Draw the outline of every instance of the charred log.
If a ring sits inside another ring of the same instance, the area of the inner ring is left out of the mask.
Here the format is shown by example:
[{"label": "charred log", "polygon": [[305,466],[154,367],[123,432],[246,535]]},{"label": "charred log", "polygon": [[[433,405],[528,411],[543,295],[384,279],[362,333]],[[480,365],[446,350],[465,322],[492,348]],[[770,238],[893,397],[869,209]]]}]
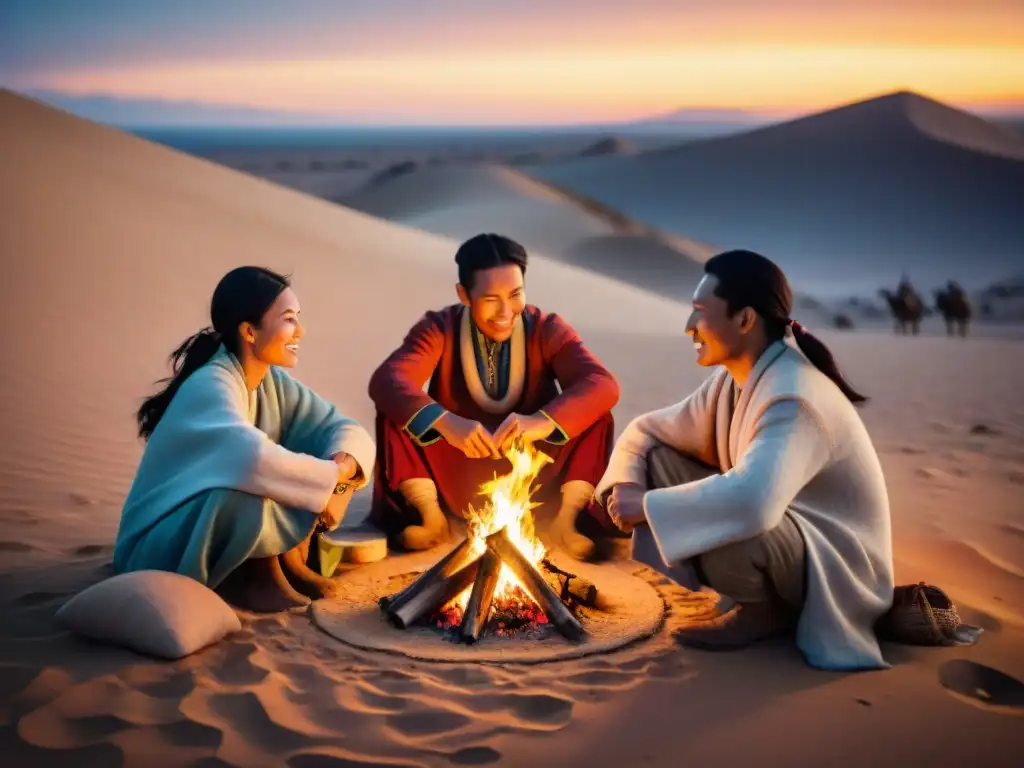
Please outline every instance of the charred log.
[{"label": "charred log", "polygon": [[478,641],[491,610],[495,590],[498,583],[502,565],[501,559],[491,550],[487,550],[481,558],[479,568],[460,628],[460,635],[462,640],[467,643],[474,643]]},{"label": "charred log", "polygon": [[395,595],[381,598],[378,604],[383,612],[397,610],[410,600],[416,597],[425,589],[436,581],[447,577],[459,571],[471,560],[472,542],[467,538],[454,548],[443,558],[437,562],[403,590]]},{"label": "charred log", "polygon": [[441,607],[454,598],[473,583],[479,570],[481,556],[459,570],[447,576],[434,576],[431,580],[427,581],[413,594],[400,603],[396,601],[383,609],[389,621],[400,629],[405,629],[414,624],[432,611]]},{"label": "charred log", "polygon": [[547,582],[538,569],[533,566],[508,537],[505,529],[505,528],[487,537],[487,547],[497,555],[512,572],[542,609],[549,620],[563,636],[572,641],[581,640],[583,633],[582,626],[561,600],[558,594]]}]

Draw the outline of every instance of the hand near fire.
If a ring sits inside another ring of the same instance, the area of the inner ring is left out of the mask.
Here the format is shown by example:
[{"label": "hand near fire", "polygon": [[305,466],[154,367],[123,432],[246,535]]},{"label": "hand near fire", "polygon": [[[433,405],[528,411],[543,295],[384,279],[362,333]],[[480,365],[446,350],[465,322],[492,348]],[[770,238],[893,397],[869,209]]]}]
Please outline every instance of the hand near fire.
[{"label": "hand near fire", "polygon": [[458,416],[452,412],[448,412],[435,422],[434,427],[448,443],[457,448],[469,458],[483,458],[500,459],[501,455],[490,432],[483,425],[478,422]]},{"label": "hand near fire", "polygon": [[642,486],[632,483],[621,483],[614,486],[609,497],[606,505],[610,517],[616,526],[624,532],[631,532],[636,526],[645,522],[645,517],[643,505],[643,498],[646,491]]},{"label": "hand near fire", "polygon": [[505,453],[519,439],[528,444],[547,438],[555,430],[551,420],[542,414],[524,415],[512,412],[499,426],[494,434],[494,441],[500,452]]}]

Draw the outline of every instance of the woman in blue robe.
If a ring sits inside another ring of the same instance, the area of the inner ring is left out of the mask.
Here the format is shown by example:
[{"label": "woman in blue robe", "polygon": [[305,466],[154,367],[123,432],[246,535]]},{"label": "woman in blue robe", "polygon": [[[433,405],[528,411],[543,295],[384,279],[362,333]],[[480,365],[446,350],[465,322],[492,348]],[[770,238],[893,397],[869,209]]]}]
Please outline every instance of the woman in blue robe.
[{"label": "woman in blue robe", "polygon": [[333,530],[340,522],[352,492],[366,484],[373,475],[375,444],[369,432],[283,370],[295,366],[304,329],[299,319],[299,301],[287,278],[265,269],[247,266],[230,271],[218,284],[211,302],[212,326],[187,339],[171,356],[173,373],[163,390],[144,401],[137,414],[140,435],[147,444],[122,513],[114,554],[116,572],[156,569],[184,574],[214,589],[229,588],[237,602],[255,611],[276,611],[303,605],[332,593],[332,583],[306,565],[310,539],[318,524]]}]

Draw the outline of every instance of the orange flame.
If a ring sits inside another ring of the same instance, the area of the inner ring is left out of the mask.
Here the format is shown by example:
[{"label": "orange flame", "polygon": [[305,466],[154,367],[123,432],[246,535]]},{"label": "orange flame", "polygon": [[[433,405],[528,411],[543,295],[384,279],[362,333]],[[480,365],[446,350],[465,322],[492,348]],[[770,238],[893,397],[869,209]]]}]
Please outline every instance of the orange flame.
[{"label": "orange flame", "polygon": [[[530,500],[538,488],[533,485],[544,465],[553,461],[551,457],[522,441],[518,441],[504,454],[512,466],[512,472],[482,484],[479,493],[488,498],[478,511],[471,504],[466,512],[467,530],[472,545],[472,558],[482,554],[486,548],[485,537],[506,527],[508,537],[529,561],[537,567],[546,555],[546,549],[536,536],[532,510],[540,504]],[[508,596],[516,585],[527,590],[503,563],[494,595],[495,600]],[[452,601],[465,610],[472,588],[468,588]]]}]

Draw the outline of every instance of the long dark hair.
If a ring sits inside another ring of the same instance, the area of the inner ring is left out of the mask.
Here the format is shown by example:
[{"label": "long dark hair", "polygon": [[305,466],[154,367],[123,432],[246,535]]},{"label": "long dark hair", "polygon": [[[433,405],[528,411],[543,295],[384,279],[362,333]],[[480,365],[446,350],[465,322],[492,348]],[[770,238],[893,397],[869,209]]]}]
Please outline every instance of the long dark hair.
[{"label": "long dark hair", "polygon": [[517,264],[525,276],[528,260],[527,250],[516,241],[501,235],[490,233],[477,235],[462,243],[455,256],[460,284],[469,292],[473,289],[475,272],[511,264]]},{"label": "long dark hair", "polygon": [[148,440],[182,383],[194,372],[212,358],[222,344],[238,358],[240,351],[239,325],[246,321],[258,327],[263,316],[285,288],[290,286],[289,278],[262,267],[244,266],[230,271],[219,282],[213,294],[210,312],[212,325],[191,336],[175,349],[169,359],[173,375],[159,381],[167,384],[163,389],[143,402],[136,415],[140,437]]},{"label": "long dark hair", "polygon": [[833,356],[824,343],[791,318],[792,294],[788,281],[781,269],[773,262],[760,254],[746,250],[732,250],[718,254],[707,261],[704,266],[705,272],[719,279],[714,293],[726,301],[730,316],[746,307],[752,308],[763,320],[768,341],[773,342],[784,338],[787,328],[791,328],[797,346],[810,362],[834,382],[848,399],[855,404],[864,403],[868,398],[855,390],[843,377]]}]

